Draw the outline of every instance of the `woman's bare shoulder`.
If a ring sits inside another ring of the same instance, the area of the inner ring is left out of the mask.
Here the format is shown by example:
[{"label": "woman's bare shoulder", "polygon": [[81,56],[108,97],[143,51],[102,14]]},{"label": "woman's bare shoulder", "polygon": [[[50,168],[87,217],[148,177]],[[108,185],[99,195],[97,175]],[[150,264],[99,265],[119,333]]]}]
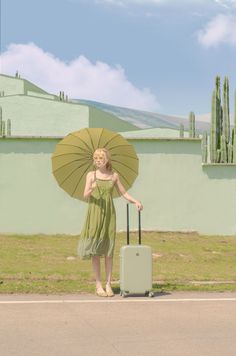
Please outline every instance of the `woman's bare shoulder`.
[{"label": "woman's bare shoulder", "polygon": [[117,172],[113,171],[113,176],[114,180],[120,179],[119,178],[119,174]]},{"label": "woman's bare shoulder", "polygon": [[86,178],[90,179],[94,177],[95,173],[95,171],[91,171],[87,173]]}]

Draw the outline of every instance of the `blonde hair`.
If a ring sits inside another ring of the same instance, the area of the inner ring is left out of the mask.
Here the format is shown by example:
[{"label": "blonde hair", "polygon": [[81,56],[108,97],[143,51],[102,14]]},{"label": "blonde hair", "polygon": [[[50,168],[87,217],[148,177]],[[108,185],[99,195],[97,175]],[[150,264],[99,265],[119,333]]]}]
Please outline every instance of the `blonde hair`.
[{"label": "blonde hair", "polygon": [[104,156],[106,159],[107,160],[106,167],[109,171],[112,171],[112,167],[111,158],[110,152],[105,148],[98,148],[94,151],[93,158],[93,159],[98,155],[100,154]]}]

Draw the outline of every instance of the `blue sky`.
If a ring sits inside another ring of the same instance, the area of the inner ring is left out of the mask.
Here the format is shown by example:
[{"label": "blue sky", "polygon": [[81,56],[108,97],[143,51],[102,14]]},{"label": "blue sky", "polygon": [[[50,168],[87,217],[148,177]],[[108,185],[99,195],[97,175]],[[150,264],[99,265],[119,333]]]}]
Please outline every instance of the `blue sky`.
[{"label": "blue sky", "polygon": [[91,0],[1,0],[1,73],[14,75],[17,69],[22,77],[31,81],[48,91],[56,93],[63,89],[71,98],[91,99],[111,104],[175,115],[187,116],[190,110],[200,114],[209,113],[211,105],[211,96],[216,75],[229,77],[231,98],[236,87],[236,0]]}]

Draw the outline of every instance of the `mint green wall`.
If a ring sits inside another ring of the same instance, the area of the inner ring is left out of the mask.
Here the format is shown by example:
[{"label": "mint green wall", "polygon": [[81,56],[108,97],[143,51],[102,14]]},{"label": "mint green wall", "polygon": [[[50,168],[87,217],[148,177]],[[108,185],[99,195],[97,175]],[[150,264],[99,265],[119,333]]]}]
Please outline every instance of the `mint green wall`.
[{"label": "mint green wall", "polygon": [[[130,193],[141,200],[145,206],[142,215],[142,227],[146,230],[173,231],[197,231],[203,234],[213,234],[236,235],[236,209],[235,205],[236,197],[236,165],[207,165],[202,167],[201,156],[201,141],[197,139],[193,140],[167,139],[134,139],[129,141],[134,145],[140,160],[140,173]],[[78,234],[81,229],[87,208],[86,204],[72,198],[59,188],[51,172],[51,155],[59,139],[19,139],[8,138],[0,140],[0,233],[61,233]],[[126,201],[120,198],[115,200],[117,212],[117,231],[126,229]],[[134,208],[130,210],[131,220],[131,229],[137,229],[137,215]]]},{"label": "mint green wall", "polygon": [[12,135],[17,136],[64,136],[70,132],[79,130],[81,128],[88,127],[89,113],[87,106],[67,103],[58,101],[39,98],[21,95],[0,97],[0,105],[2,108],[3,120],[11,119],[11,127]]},{"label": "mint green wall", "polygon": [[17,79],[13,77],[3,76],[5,75],[0,75],[0,91],[4,91],[5,96],[6,95],[9,95],[24,94],[24,81],[21,79]]},{"label": "mint green wall", "polygon": [[[130,139],[141,138],[151,139],[152,138],[178,138],[180,137],[180,133],[179,129],[173,129],[161,127],[155,127],[157,128],[142,129],[138,131],[131,131],[122,133],[123,137],[129,137]],[[184,131],[184,136],[185,138],[189,138],[189,133],[188,131]]]},{"label": "mint green wall", "polygon": [[32,83],[27,80],[10,76],[6,75],[0,74],[0,91],[4,91],[5,96],[6,95],[12,95],[27,94],[28,91],[32,91],[32,92],[44,94],[48,94],[47,92]]}]

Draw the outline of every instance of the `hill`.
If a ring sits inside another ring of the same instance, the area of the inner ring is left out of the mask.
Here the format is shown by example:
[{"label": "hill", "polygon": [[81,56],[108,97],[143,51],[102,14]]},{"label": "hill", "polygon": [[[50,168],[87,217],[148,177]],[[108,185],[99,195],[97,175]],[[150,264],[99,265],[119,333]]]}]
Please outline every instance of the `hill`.
[{"label": "hill", "polygon": [[[89,100],[73,99],[73,102],[83,103],[103,110],[113,114],[122,119],[142,129],[157,128],[166,128],[179,130],[181,122],[184,126],[185,130],[189,130],[189,123],[188,118],[184,117],[177,116],[173,116],[157,113],[155,113],[127,108],[115,106]],[[206,121],[200,121],[196,116],[196,128],[199,133],[210,130],[210,122]],[[209,117],[209,114],[206,115]]]}]

